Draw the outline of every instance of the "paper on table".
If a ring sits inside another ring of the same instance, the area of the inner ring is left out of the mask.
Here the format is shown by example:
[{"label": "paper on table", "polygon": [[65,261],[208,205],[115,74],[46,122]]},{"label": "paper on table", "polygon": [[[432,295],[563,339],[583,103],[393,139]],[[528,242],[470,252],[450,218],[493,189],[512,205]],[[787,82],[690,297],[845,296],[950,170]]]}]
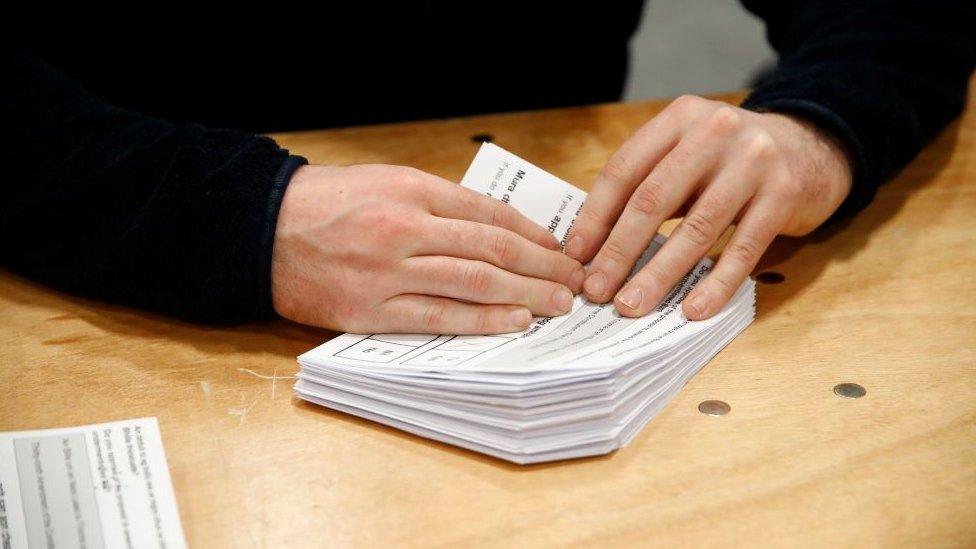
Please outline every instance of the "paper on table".
[{"label": "paper on table", "polygon": [[[731,305],[707,321],[690,322],[681,314],[680,303],[710,269],[713,262],[705,259],[692,269],[652,313],[638,319],[622,318],[610,304],[593,304],[578,295],[570,312],[560,317],[538,318],[524,332],[487,336],[374,334],[370,335],[344,334],[302,355],[298,361],[305,363],[331,363],[374,372],[414,370],[433,372],[454,371],[473,371],[519,373],[546,371],[557,365],[559,369],[601,369],[625,365],[636,357],[669,347],[725,321],[732,310]],[[487,143],[482,146],[462,180],[462,185],[508,203],[535,222],[549,229],[560,242],[564,240],[586,198],[585,192],[493,144]],[[647,262],[665,241],[659,234],[635,265],[635,272]],[[752,281],[746,281],[734,299],[752,299]]]},{"label": "paper on table", "polygon": [[[640,319],[621,318],[611,305],[596,305],[577,297],[570,313],[558,318],[536,318],[527,331],[511,334],[476,336],[374,334],[369,336],[346,334],[299,357],[301,366],[294,392],[304,400],[386,424],[413,433],[519,463],[532,463],[607,453],[626,444],[667,404],[687,381],[752,321],[754,314],[754,281],[746,280],[723,311],[708,321],[690,322],[680,313],[680,302],[710,269],[712,263],[703,260],[677,284],[654,312]],[[583,192],[494,145],[483,145],[461,184],[508,203],[563,240],[587,195]],[[654,240],[634,268],[639,268],[664,244],[663,236]]]},{"label": "paper on table", "polygon": [[160,547],[177,548],[186,546],[156,418],[137,419],[67,428],[0,433],[0,547]]}]

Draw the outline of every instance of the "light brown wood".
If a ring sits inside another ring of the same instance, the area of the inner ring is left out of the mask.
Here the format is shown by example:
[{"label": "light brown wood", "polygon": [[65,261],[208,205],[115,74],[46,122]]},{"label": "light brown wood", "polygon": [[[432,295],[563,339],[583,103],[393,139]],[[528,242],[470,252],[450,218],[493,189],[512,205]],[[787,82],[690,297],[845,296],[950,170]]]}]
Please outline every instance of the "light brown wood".
[{"label": "light brown wood", "polygon": [[[807,238],[777,241],[760,269],[784,273],[785,283],[758,287],[758,320],[699,374],[629,446],[606,457],[527,467],[515,466],[296,401],[290,394],[290,379],[268,380],[248,373],[287,378],[296,371],[295,356],[329,338],[330,333],[283,322],[226,329],[193,326],[152,315],[65,296],[7,273],[0,274],[0,430],[47,428],[151,415],[159,418],[187,539],[196,547],[360,546],[453,544],[530,545],[606,542],[658,545],[876,545],[971,546],[976,544],[976,213],[976,110],[971,108],[880,193],[874,203],[853,221]],[[477,149],[470,135],[489,132],[498,144],[585,188],[617,145],[666,103],[658,101],[277,136],[283,145],[320,163],[382,162],[411,165],[457,181]],[[698,414],[697,403],[714,397],[731,403],[732,413],[719,419]],[[832,394],[833,385],[852,380],[868,390],[866,398],[848,401]]]}]

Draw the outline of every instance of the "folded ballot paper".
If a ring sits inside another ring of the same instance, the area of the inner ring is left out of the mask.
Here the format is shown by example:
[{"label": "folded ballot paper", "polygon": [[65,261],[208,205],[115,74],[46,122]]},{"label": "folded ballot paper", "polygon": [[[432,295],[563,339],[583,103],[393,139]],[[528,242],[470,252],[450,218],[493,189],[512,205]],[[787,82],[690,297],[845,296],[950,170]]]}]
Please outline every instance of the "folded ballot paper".
[{"label": "folded ballot paper", "polygon": [[[754,319],[755,282],[746,280],[723,311],[707,321],[690,321],[682,315],[680,303],[711,269],[712,261],[705,259],[684,277],[653,312],[640,319],[620,317],[611,304],[593,304],[578,295],[570,312],[558,318],[537,318],[521,333],[475,336],[384,334],[344,334],[298,357],[301,369],[294,389],[300,398],[426,437],[519,463],[533,463],[609,453],[629,442],[674,396],[687,381]],[[586,197],[586,193],[493,144],[483,144],[461,184],[508,203],[563,241]],[[634,268],[639,269],[661,247],[665,237],[657,236]]]}]

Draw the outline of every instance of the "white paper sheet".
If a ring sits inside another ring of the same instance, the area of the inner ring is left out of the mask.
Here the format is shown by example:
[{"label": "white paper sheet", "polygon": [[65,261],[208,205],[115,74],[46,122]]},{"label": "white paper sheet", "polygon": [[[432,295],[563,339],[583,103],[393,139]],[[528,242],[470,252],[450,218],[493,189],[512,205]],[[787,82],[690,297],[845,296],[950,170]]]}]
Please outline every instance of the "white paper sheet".
[{"label": "white paper sheet", "polygon": [[[423,436],[519,463],[531,463],[608,453],[628,442],[675,395],[686,382],[751,323],[754,313],[755,283],[747,279],[724,310],[709,320],[690,322],[681,314],[680,302],[710,270],[712,263],[704,259],[675,286],[653,312],[640,319],[621,318],[611,304],[596,305],[578,296],[570,313],[556,318],[538,318],[522,333],[476,336],[375,334],[363,335],[345,334],[299,357],[302,366],[294,389],[299,398]],[[587,196],[582,191],[492,144],[483,145],[461,184],[508,203],[563,241]],[[634,267],[638,270],[665,242],[659,235]]]},{"label": "white paper sheet", "polygon": [[[570,313],[554,318],[536,318],[527,330],[519,333],[485,336],[374,334],[368,335],[344,334],[299,357],[300,363],[337,364],[369,371],[412,371],[445,372],[470,371],[526,373],[558,369],[604,369],[622,366],[640,356],[675,345],[724,321],[732,306],[707,321],[690,322],[681,313],[680,303],[710,269],[713,263],[705,258],[686,276],[653,312],[640,319],[624,318],[617,313],[612,304],[594,304],[577,295]],[[585,192],[493,144],[487,143],[482,146],[461,182],[464,186],[508,203],[535,222],[549,229],[559,241],[564,241],[586,197]],[[660,234],[647,249],[635,267],[635,273],[656,253],[665,240]],[[751,279],[743,285],[736,299],[753,300],[752,283]]]},{"label": "white paper sheet", "polygon": [[66,428],[0,433],[0,548],[81,547],[155,547],[178,548],[186,546],[156,418],[142,418],[115,422]]}]

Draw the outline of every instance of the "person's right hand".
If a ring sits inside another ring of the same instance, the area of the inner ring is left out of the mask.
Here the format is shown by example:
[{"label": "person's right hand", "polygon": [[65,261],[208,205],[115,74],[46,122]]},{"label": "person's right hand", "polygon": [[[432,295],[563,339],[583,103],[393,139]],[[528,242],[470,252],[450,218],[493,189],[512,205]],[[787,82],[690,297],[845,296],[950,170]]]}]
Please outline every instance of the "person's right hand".
[{"label": "person's right hand", "polygon": [[298,322],[338,330],[363,333],[390,332],[472,334],[504,333],[525,329],[533,316],[555,316],[569,311],[574,293],[580,291],[584,274],[581,264],[561,253],[556,238],[506,204],[413,168],[382,165],[364,165],[347,167],[304,166],[291,179],[280,209],[275,237],[272,266],[272,293],[275,310],[282,316]]}]

